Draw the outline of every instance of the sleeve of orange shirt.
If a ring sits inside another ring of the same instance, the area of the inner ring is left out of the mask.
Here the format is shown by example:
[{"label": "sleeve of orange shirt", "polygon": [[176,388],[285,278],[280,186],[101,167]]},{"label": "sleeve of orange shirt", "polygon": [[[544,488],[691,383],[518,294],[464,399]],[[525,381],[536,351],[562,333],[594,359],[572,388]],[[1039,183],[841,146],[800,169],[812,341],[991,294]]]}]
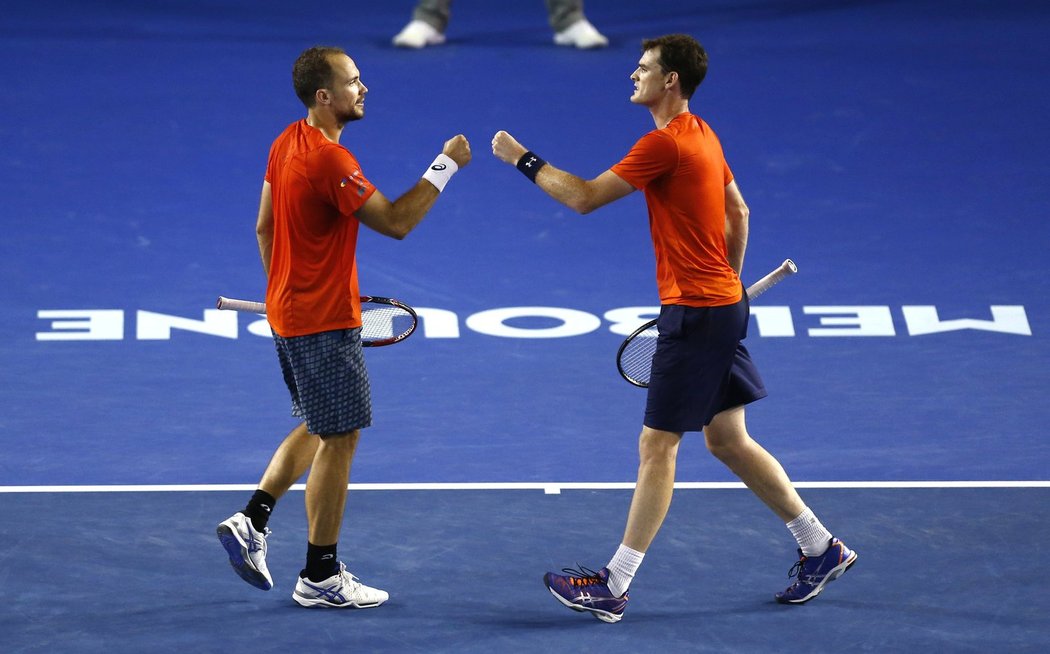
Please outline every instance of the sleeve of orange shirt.
[{"label": "sleeve of orange shirt", "polygon": [[343,215],[352,215],[369,199],[376,189],[364,175],[355,157],[343,147],[333,146],[320,149],[318,153],[318,176],[315,180],[316,190],[326,197]]},{"label": "sleeve of orange shirt", "polygon": [[655,129],[640,138],[622,160],[611,168],[612,171],[637,189],[642,189],[655,179],[675,169],[678,163],[678,147],[670,136]]}]

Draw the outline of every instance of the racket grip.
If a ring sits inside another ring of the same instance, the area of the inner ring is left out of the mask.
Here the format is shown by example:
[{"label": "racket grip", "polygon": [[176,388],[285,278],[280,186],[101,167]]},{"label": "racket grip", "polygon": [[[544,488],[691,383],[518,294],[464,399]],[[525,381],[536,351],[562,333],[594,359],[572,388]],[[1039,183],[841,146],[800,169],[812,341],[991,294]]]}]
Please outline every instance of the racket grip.
[{"label": "racket grip", "polygon": [[219,296],[216,305],[219,310],[229,310],[262,314],[266,313],[265,303],[252,301],[233,299]]},{"label": "racket grip", "polygon": [[790,259],[786,259],[779,267],[748,287],[747,292],[749,299],[754,299],[781,281],[788,276],[794,274],[798,271],[796,264]]}]

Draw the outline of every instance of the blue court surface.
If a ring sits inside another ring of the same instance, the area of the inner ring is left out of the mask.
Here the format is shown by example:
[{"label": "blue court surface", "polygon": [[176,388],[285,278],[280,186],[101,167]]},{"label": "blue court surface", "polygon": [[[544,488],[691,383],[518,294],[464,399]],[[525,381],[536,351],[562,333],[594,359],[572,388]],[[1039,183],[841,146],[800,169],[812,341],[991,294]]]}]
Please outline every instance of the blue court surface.
[{"label": "blue court surface", "polygon": [[[773,652],[1049,652],[1050,424],[1050,305],[1046,173],[1050,166],[1050,7],[1045,2],[589,1],[586,15],[612,42],[606,50],[582,52],[553,46],[542,2],[455,1],[446,46],[417,52],[394,49],[389,40],[411,16],[411,3],[40,1],[6,9],[0,22],[1,143],[0,340],[0,652],[281,652],[337,649],[364,652]],[[755,302],[748,345],[771,394],[748,410],[750,432],[778,458],[824,523],[859,552],[858,565],[811,604],[783,608],[772,601],[795,558],[791,534],[706,451],[698,434],[686,435],[671,513],[635,580],[625,620],[612,626],[563,609],[542,588],[542,573],[578,564],[601,568],[619,543],[634,478],[644,393],[619,379],[613,357],[625,334],[654,313],[657,302],[644,200],[639,193],[582,218],[557,204],[489,153],[492,134],[503,128],[558,167],[592,178],[616,163],[653,124],[647,111],[628,102],[641,39],[675,31],[696,35],[710,54],[710,72],[690,105],[717,130],[752,215],[745,281],[752,282],[790,256],[801,271]],[[305,115],[289,84],[292,61],[315,43],[346,47],[369,89],[367,116],[342,134],[371,180],[391,199],[412,186],[448,137],[464,133],[475,157],[452,181],[422,225],[402,243],[364,232],[359,245],[362,292],[397,297],[419,309],[422,327],[403,344],[367,351],[376,418],[357,451],[340,552],[352,572],[392,594],[380,609],[342,612],[300,610],[289,597],[306,550],[303,492],[295,486],[274,512],[269,558],[277,588],[264,594],[236,579],[214,534],[215,524],[243,506],[277,443],[294,424],[270,339],[258,317],[213,310],[216,295],[261,299],[265,287],[253,230],[268,145],[285,125]]]}]

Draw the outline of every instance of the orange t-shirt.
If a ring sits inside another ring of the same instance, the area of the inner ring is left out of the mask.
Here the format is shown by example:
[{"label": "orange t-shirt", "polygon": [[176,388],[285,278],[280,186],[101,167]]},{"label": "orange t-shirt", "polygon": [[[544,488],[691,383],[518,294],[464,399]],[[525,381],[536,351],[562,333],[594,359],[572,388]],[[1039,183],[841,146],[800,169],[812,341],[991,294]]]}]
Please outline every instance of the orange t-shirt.
[{"label": "orange t-shirt", "polygon": [[652,131],[641,138],[621,161],[610,169],[636,188],[644,190],[656,260],[658,292],[662,304],[674,304],[698,307],[729,305],[740,300],[742,291],[738,276],[729,263],[725,238],[725,188],[733,179],[717,136],[701,118],[690,113],[684,113],[675,117],[665,128]]},{"label": "orange t-shirt", "polygon": [[268,321],[276,333],[285,338],[360,326],[360,305],[355,254],[359,222],[353,215],[375,191],[375,187],[365,178],[355,157],[344,147],[328,140],[321,131],[300,120],[287,127],[271,147],[265,179],[270,183],[272,192],[274,235],[266,299]]}]

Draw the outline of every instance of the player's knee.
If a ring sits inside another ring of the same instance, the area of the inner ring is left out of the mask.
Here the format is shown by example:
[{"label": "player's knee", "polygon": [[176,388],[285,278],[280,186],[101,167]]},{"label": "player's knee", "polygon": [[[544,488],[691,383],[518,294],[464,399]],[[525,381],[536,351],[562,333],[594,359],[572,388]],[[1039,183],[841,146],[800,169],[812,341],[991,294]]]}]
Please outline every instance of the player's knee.
[{"label": "player's knee", "polygon": [[724,434],[705,432],[705,440],[708,451],[722,462],[732,467],[733,463],[745,457],[749,448],[753,442],[746,432],[737,433],[733,432]]},{"label": "player's knee", "polygon": [[710,454],[721,460],[723,460],[730,455],[731,450],[725,443],[715,440],[708,436],[705,440],[706,447]]},{"label": "player's knee", "polygon": [[673,462],[676,458],[678,449],[681,439],[681,434],[656,430],[644,427],[639,439],[639,454],[640,460],[643,464],[669,461]]},{"label": "player's knee", "polygon": [[353,450],[355,449],[360,434],[360,430],[352,430],[354,431],[332,434],[320,435],[322,444],[326,449]]}]

